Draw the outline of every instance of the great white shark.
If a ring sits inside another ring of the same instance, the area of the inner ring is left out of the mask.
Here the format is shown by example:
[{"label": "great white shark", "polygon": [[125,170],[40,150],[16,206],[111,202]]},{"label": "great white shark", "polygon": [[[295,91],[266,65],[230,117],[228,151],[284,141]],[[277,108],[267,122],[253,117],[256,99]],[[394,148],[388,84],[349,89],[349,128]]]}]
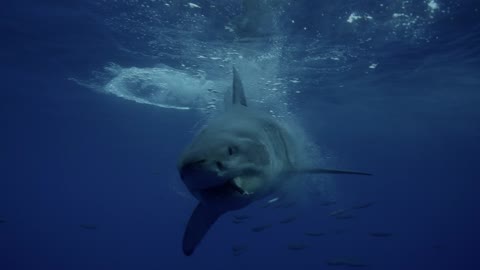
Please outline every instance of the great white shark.
[{"label": "great white shark", "polygon": [[301,152],[296,142],[287,128],[267,114],[255,110],[248,107],[242,83],[237,70],[233,67],[233,88],[231,92],[231,97],[225,96],[228,105],[223,113],[209,121],[205,127],[198,133],[191,143],[184,151],[178,163],[178,168],[181,178],[188,189],[198,202],[187,224],[183,238],[183,251],[185,255],[190,256],[212,226],[220,216],[227,212],[240,209],[256,201],[278,192],[293,175],[300,173],[317,173],[371,175],[369,173],[306,167],[301,162]]}]

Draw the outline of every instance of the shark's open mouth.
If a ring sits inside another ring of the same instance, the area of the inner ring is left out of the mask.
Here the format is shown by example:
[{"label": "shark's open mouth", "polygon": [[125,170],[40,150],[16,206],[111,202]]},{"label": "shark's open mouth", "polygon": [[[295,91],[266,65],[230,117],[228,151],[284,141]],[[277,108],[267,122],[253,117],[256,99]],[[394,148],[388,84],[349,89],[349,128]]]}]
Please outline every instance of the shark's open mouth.
[{"label": "shark's open mouth", "polygon": [[[223,197],[239,195],[244,196],[252,195],[264,189],[265,178],[258,166],[246,166],[244,165],[239,168],[230,169],[225,167],[222,162],[209,162],[205,159],[197,159],[192,161],[184,162],[179,166],[179,172],[181,178],[189,189],[196,194],[197,198],[201,198],[205,196]],[[214,166],[213,169],[209,167]]]},{"label": "shark's open mouth", "polygon": [[211,194],[227,194],[236,193],[242,195],[252,195],[254,192],[247,187],[249,186],[245,184],[247,179],[244,178],[240,176],[231,179],[227,181],[220,185],[201,190],[201,191]]},{"label": "shark's open mouth", "polygon": [[235,186],[239,189],[243,191],[243,195],[250,195],[254,194],[259,187],[260,182],[256,179],[253,177],[249,177],[240,176],[236,177],[231,180]]},{"label": "shark's open mouth", "polygon": [[259,187],[260,183],[258,180],[251,177],[238,176],[226,181],[220,185],[201,190],[210,194],[230,194],[234,193],[239,194],[244,196],[253,195]]},{"label": "shark's open mouth", "polygon": [[236,177],[230,180],[229,180],[227,184],[233,188],[234,190],[242,195],[250,195],[250,194],[247,190],[243,189],[241,185],[239,184],[237,179],[240,177]]}]

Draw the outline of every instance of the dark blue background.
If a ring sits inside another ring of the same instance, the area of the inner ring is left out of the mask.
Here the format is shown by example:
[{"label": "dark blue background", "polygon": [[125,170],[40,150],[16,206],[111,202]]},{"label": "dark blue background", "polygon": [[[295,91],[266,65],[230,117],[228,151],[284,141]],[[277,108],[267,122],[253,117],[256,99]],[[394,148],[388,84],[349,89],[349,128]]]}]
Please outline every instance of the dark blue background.
[{"label": "dark blue background", "polygon": [[[373,76],[365,80],[357,70],[325,77],[323,85],[307,85],[295,104],[303,122],[318,144],[335,153],[339,163],[345,167],[366,168],[375,174],[371,179],[341,178],[337,184],[343,195],[335,206],[329,208],[313,203],[294,209],[267,211],[255,208],[243,212],[260,218],[243,228],[230,223],[231,214],[220,221],[193,258],[183,257],[180,246],[184,225],[195,203],[191,200],[180,200],[168,185],[178,180],[175,166],[179,152],[192,137],[191,128],[198,120],[192,111],[176,111],[138,104],[85,89],[69,80],[73,76],[83,76],[113,60],[124,65],[149,65],[147,61],[114,49],[112,33],[101,23],[102,19],[81,1],[7,1],[0,10],[0,73],[2,78],[0,96],[0,219],[7,221],[0,224],[0,269],[160,269],[204,267],[211,269],[329,268],[324,261],[341,257],[355,257],[377,269],[478,269],[479,206],[480,100],[479,96],[480,54],[480,29],[478,3],[462,1],[462,5],[452,5],[451,14],[438,20],[429,28],[440,37],[430,43],[414,44],[400,41],[377,44],[373,49],[381,63]],[[330,211],[362,201],[377,201],[373,207],[361,210],[354,220],[338,221],[327,216]],[[318,24],[314,10],[328,9],[323,3],[300,2],[291,12],[292,19]],[[275,221],[296,211],[299,219],[290,225],[277,225],[262,233],[251,233],[248,228],[264,220]],[[238,258],[231,255],[231,245],[246,243],[250,250]],[[348,32],[328,35],[335,44],[355,40]],[[336,92],[332,85],[341,81],[348,89],[366,89],[349,95]],[[308,242],[309,248],[296,252],[285,249],[289,242]],[[306,230],[324,231],[327,235],[311,240],[302,234]],[[393,237],[376,239],[367,234],[371,231],[390,231]],[[309,39],[287,29],[292,40]],[[97,230],[84,230],[79,224],[96,224]]]}]

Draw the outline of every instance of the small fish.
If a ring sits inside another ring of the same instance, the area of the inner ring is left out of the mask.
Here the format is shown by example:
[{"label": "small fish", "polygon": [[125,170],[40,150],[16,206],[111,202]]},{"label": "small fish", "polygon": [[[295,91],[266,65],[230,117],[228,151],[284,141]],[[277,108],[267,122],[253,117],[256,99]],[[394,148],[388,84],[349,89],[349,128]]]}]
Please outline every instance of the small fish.
[{"label": "small fish", "polygon": [[276,205],[275,208],[289,208],[295,205],[297,203],[293,201],[289,202],[287,202],[280,204]]},{"label": "small fish", "polygon": [[317,232],[305,232],[306,237],[307,236],[311,236],[314,237],[323,236],[324,234],[325,233]]},{"label": "small fish", "polygon": [[251,231],[256,232],[260,232],[264,231],[264,230],[269,228],[273,226],[270,224],[265,224],[267,225],[263,225],[257,226],[252,228]]},{"label": "small fish", "polygon": [[279,199],[280,198],[276,197],[272,199],[271,199],[266,203],[270,204],[273,203],[279,200]]},{"label": "small fish", "polygon": [[335,216],[333,217],[340,215],[346,214],[348,211],[348,209],[338,209],[340,210],[336,210],[334,211],[329,214],[331,216]]},{"label": "small fish", "polygon": [[92,230],[98,229],[97,228],[97,226],[92,224],[82,224],[79,226],[85,229]]},{"label": "small fish", "polygon": [[291,243],[289,244],[288,245],[288,249],[291,250],[302,250],[307,248],[308,246],[308,245],[301,243]]},{"label": "small fish", "polygon": [[322,206],[329,206],[334,205],[337,203],[334,201],[324,201],[319,204]]},{"label": "small fish", "polygon": [[244,253],[248,250],[248,246],[246,245],[235,245],[233,246],[232,247],[232,252],[234,256],[238,256]]},{"label": "small fish", "polygon": [[232,247],[232,251],[241,251],[249,248],[247,247],[249,246],[242,244],[238,245],[233,245]]},{"label": "small fish", "polygon": [[329,260],[325,263],[327,263],[327,265],[332,266],[341,266],[345,265],[345,262],[341,260]]},{"label": "small fish", "polygon": [[339,215],[336,215],[335,218],[339,220],[342,220],[351,219],[355,216],[348,214],[343,214]]},{"label": "small fish", "polygon": [[349,262],[345,263],[346,266],[351,267],[367,267],[368,265],[363,263],[357,262]]},{"label": "small fish", "polygon": [[336,259],[328,260],[327,263],[330,266],[340,266],[357,267],[365,267],[369,265],[357,261],[352,259],[346,259],[340,258],[342,259]]},{"label": "small fish", "polygon": [[251,217],[247,215],[234,215],[234,218],[238,220],[245,220]]},{"label": "small fish", "polygon": [[374,202],[367,202],[365,203],[356,205],[351,208],[357,210],[359,209],[362,209],[370,207],[376,203]]},{"label": "small fish", "polygon": [[389,237],[393,235],[392,233],[384,232],[373,232],[369,233],[371,235],[369,236],[376,237]]},{"label": "small fish", "polygon": [[236,251],[238,252],[233,252],[231,253],[235,256],[239,256],[243,254],[244,253],[246,252],[244,251]]},{"label": "small fish", "polygon": [[290,216],[292,217],[288,217],[279,221],[280,224],[287,224],[292,222],[296,220],[296,217],[294,216]]},{"label": "small fish", "polygon": [[262,205],[261,204],[261,208],[266,208],[270,206],[271,204],[267,202],[268,203],[266,203]]},{"label": "small fish", "polygon": [[[276,198],[273,198],[269,200],[264,204],[260,207],[265,208],[266,208],[272,205],[275,205],[276,203],[279,199],[279,197],[274,197]],[[279,208],[281,206],[277,205],[276,204],[275,208]]]},{"label": "small fish", "polygon": [[325,193],[319,190],[310,190],[308,193],[313,196],[321,196]]}]

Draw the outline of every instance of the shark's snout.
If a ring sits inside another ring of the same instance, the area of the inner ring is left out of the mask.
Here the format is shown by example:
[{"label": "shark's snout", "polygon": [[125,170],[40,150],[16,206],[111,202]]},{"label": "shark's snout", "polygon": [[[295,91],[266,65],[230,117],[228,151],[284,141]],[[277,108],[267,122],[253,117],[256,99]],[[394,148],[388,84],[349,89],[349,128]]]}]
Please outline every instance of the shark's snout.
[{"label": "shark's snout", "polygon": [[203,170],[203,165],[206,161],[205,159],[201,159],[199,160],[183,164],[179,170],[181,178],[183,179],[188,176],[195,173],[196,171]]}]

